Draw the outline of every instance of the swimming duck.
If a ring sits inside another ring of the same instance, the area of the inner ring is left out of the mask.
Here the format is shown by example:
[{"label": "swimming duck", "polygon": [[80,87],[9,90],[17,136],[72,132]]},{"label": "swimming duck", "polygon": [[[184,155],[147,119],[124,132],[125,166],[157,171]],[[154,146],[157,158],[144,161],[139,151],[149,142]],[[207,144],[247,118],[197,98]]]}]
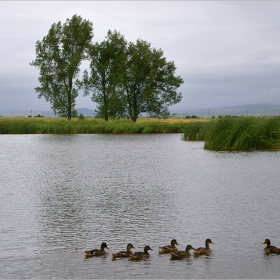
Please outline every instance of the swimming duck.
[{"label": "swimming duck", "polygon": [[276,246],[272,246],[270,245],[270,241],[269,239],[265,239],[264,243],[262,243],[267,245],[264,249],[265,252],[268,253],[273,253],[280,254],[280,248],[274,247]]},{"label": "swimming duck", "polygon": [[130,255],[130,260],[137,260],[146,259],[150,257],[150,255],[148,251],[149,250],[153,250],[149,247],[151,246],[146,245],[144,248],[144,252],[135,252],[131,254]]},{"label": "swimming duck", "polygon": [[202,255],[212,252],[211,247],[210,249],[209,244],[215,244],[210,240],[212,239],[206,239],[205,243],[205,247],[200,247],[196,249],[194,249],[194,254],[197,255]]},{"label": "swimming duck", "polygon": [[191,246],[193,245],[187,245],[186,249],[184,250],[186,251],[182,251],[172,252],[170,254],[171,257],[169,258],[172,260],[179,260],[190,257],[191,255],[189,251],[192,249],[194,250],[195,249]]},{"label": "swimming duck", "polygon": [[130,250],[135,247],[130,243],[128,244],[127,245],[127,251],[121,251],[116,253],[112,253],[112,257],[113,259],[122,258],[129,257],[131,253],[132,254],[134,253]]},{"label": "swimming duck", "polygon": [[110,249],[107,246],[107,245],[104,241],[101,245],[101,249],[100,250],[98,249],[88,250],[84,251],[85,254],[85,258],[89,258],[95,256],[101,256],[106,255],[106,251],[104,250],[105,248]]},{"label": "swimming duck", "polygon": [[176,240],[177,239],[172,239],[171,241],[171,245],[166,245],[162,247],[159,247],[159,254],[164,254],[172,252],[174,252],[178,251],[178,250],[175,245],[179,245]]}]

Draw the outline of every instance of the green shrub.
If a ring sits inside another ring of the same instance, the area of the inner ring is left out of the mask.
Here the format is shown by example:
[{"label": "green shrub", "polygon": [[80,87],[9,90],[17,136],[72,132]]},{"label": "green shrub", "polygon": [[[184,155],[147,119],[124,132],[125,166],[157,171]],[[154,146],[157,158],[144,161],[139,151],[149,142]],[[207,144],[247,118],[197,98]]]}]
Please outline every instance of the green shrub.
[{"label": "green shrub", "polygon": [[78,117],[79,120],[85,120],[85,118],[83,114],[81,113]]}]

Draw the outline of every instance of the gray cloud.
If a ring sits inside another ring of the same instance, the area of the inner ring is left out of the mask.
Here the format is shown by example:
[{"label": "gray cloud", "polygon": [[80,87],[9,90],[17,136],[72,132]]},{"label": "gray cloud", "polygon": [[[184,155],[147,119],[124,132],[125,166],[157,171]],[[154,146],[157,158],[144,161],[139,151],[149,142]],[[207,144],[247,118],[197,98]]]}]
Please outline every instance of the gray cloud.
[{"label": "gray cloud", "polygon": [[[38,99],[34,89],[37,85],[39,72],[28,64],[35,59],[35,43],[46,35],[52,23],[60,21],[64,23],[66,19],[76,14],[93,22],[94,28],[94,41],[100,41],[104,39],[108,30],[116,30],[122,33],[128,41],[134,41],[139,38],[146,40],[151,43],[153,47],[161,48],[168,60],[174,61],[177,67],[177,74],[181,76],[185,82],[180,89],[183,94],[183,100],[172,108],[178,109],[207,108],[216,108],[222,106],[263,103],[274,104],[280,104],[280,81],[278,77],[280,68],[280,20],[279,16],[280,2],[276,1],[210,1],[63,1],[36,1],[31,2],[19,1],[1,1],[0,6],[1,41],[0,50],[1,63],[0,74],[0,111],[11,110],[50,109],[50,105],[42,99]],[[77,99],[77,107],[95,108],[95,104],[81,94]]]},{"label": "gray cloud", "polygon": [[[238,66],[216,66],[199,69],[183,74],[186,78],[183,88],[184,93],[184,97],[180,105],[181,106],[187,109],[212,108],[249,104],[280,104],[280,90],[279,81],[280,65],[257,65],[247,65],[242,67]],[[176,105],[178,110],[180,106]]]}]

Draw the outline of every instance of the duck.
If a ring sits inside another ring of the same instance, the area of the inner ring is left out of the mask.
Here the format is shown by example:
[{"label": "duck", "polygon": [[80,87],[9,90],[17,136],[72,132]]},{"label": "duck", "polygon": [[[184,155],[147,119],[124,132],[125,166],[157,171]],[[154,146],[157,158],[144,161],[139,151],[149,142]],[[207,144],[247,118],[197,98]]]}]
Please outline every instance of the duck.
[{"label": "duck", "polygon": [[205,247],[200,247],[196,249],[194,249],[194,254],[197,255],[202,255],[212,252],[211,247],[210,249],[209,244],[215,244],[210,240],[212,239],[206,239],[205,243]]},{"label": "duck", "polygon": [[172,239],[171,241],[171,245],[166,245],[162,247],[159,247],[159,254],[165,254],[173,252],[177,252],[178,250],[176,246],[174,245],[179,245],[176,240],[177,239]]},{"label": "duck", "polygon": [[135,252],[131,254],[130,255],[130,260],[137,260],[146,259],[150,257],[150,255],[148,251],[151,250],[153,251],[151,247],[148,245],[147,244],[144,248],[144,251],[142,252]]},{"label": "duck", "polygon": [[104,241],[101,245],[101,249],[86,250],[84,251],[85,255],[85,258],[89,258],[95,256],[103,256],[107,254],[108,253],[104,250],[105,248],[110,249],[107,246],[107,245]]},{"label": "duck", "polygon": [[173,260],[181,260],[185,258],[187,258],[191,256],[191,253],[189,252],[192,248],[193,251],[195,249],[191,246],[193,245],[187,245],[185,251],[181,251],[173,252],[170,253],[170,259]]},{"label": "duck", "polygon": [[276,246],[272,246],[269,244],[271,244],[269,239],[265,239],[264,243],[262,243],[267,245],[264,249],[265,252],[268,253],[273,253],[280,254],[280,248],[274,247]]},{"label": "duck", "polygon": [[121,258],[125,258],[131,256],[129,255],[134,253],[130,250],[133,248],[136,248],[130,243],[128,243],[127,246],[127,251],[121,251],[116,253],[112,253],[112,258],[114,259]]}]

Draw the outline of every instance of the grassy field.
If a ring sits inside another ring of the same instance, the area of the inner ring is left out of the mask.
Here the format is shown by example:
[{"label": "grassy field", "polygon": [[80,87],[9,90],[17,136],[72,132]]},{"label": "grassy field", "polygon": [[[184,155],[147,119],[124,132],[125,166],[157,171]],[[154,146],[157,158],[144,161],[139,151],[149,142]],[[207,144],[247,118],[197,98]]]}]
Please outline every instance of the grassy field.
[{"label": "grassy field", "polygon": [[136,123],[132,122],[127,119],[112,120],[107,122],[102,119],[94,118],[86,118],[83,120],[76,118],[69,121],[65,118],[43,117],[35,117],[31,118],[25,117],[0,117],[0,134],[81,134],[104,133],[110,133],[114,134],[121,133],[180,133],[184,132],[187,124],[193,122],[201,122],[209,120],[208,118],[202,119],[172,118],[165,119],[147,118],[139,118]]},{"label": "grassy field", "polygon": [[212,120],[208,122],[198,123],[190,123],[186,128],[183,139],[186,140],[196,140],[205,141],[204,148],[209,150],[222,151],[266,150],[280,150],[280,116],[275,117],[226,117]]}]

